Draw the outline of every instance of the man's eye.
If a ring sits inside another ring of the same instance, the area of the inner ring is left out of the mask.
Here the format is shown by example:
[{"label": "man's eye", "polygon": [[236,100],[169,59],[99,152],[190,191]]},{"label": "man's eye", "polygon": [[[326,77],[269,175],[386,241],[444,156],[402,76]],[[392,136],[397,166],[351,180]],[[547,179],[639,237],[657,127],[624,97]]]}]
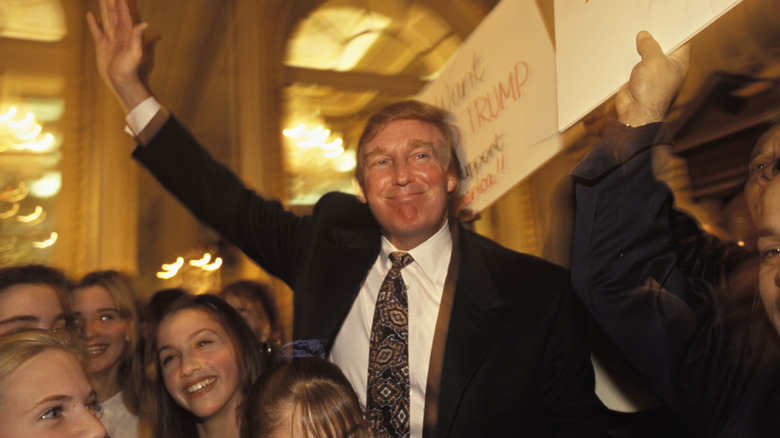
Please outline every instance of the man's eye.
[{"label": "man's eye", "polygon": [[763,169],[767,167],[767,163],[756,163],[751,165],[749,171],[750,169],[750,174],[754,175],[759,173],[763,171]]},{"label": "man's eye", "polygon": [[48,410],[42,414],[40,418],[43,419],[48,419],[57,418],[61,416],[62,410],[62,406],[57,406],[53,408]]},{"label": "man's eye", "polygon": [[780,248],[772,248],[761,252],[761,259],[766,262],[775,259],[779,254],[780,256]]}]

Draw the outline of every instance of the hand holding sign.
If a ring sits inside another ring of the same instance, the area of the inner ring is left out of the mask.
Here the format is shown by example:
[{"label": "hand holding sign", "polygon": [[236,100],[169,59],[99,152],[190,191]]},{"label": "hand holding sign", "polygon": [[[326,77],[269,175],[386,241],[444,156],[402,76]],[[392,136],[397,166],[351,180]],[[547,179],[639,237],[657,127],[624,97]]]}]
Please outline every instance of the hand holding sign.
[{"label": "hand holding sign", "polygon": [[742,0],[555,0],[554,6],[556,43],[558,106],[558,125],[561,130],[566,129],[611,97],[627,80],[632,67],[637,63],[633,39],[641,29],[649,31],[665,53],[679,46],[733,7]]},{"label": "hand holding sign", "polygon": [[688,68],[690,47],[686,44],[668,56],[664,54],[660,46],[648,31],[640,31],[636,38],[637,50],[641,57],[641,61],[634,67],[631,73],[629,82],[620,89],[615,98],[615,104],[620,122],[632,126],[638,126],[663,120],[672,102],[682,83]]}]

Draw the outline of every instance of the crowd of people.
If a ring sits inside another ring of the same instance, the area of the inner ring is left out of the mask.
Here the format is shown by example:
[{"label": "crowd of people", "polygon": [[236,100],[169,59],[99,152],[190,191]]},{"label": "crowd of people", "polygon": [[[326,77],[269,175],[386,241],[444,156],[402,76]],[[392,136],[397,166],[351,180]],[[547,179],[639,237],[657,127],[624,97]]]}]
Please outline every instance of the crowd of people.
[{"label": "crowd of people", "polygon": [[[127,438],[150,437],[265,437],[275,430],[276,436],[341,436],[361,425],[367,430],[356,394],[338,367],[316,355],[285,356],[278,347],[281,342],[268,327],[278,327],[276,302],[264,284],[246,279],[228,285],[213,294],[193,295],[183,290],[164,289],[155,293],[150,300],[143,300],[131,275],[115,270],[92,271],[73,284],[59,269],[38,264],[0,268],[0,406],[4,408],[0,421],[4,437],[96,437]],[[238,291],[253,291],[234,303],[222,298]],[[276,405],[266,402],[271,393],[278,394]],[[256,313],[249,315],[242,313],[250,303]],[[285,427],[298,427],[298,432],[287,435]],[[309,435],[299,434],[311,428]]]},{"label": "crowd of people", "polygon": [[[93,271],[74,283],[54,267],[35,265],[0,268],[0,428],[7,437],[322,437],[506,437],[777,436],[780,431],[780,182],[780,126],[771,127],[755,146],[744,195],[759,232],[758,253],[708,236],[674,210],[670,189],[653,177],[652,150],[664,144],[663,121],[687,71],[688,47],[666,56],[648,32],[639,32],[636,43],[641,60],[615,98],[617,119],[609,123],[601,139],[572,172],[577,200],[571,271],[531,256],[508,250],[459,224],[454,207],[461,175],[447,112],[417,101],[402,101],[383,108],[370,118],[357,145],[358,195],[325,194],[309,216],[295,216],[278,203],[250,191],[235,174],[212,158],[166,108],[154,98],[140,72],[146,72],[144,28],[124,0],[101,0],[101,18],[88,14],[100,73],[127,113],[128,128],[139,145],[132,155],[197,217],[236,245],[259,265],[288,284],[294,292],[293,342],[285,347],[273,294],[257,281],[239,280],[212,294],[193,295],[182,289],[162,289],[143,302],[131,276],[114,270]],[[594,321],[614,352],[640,374],[676,421],[638,427],[623,419],[618,424],[596,396],[587,334],[589,321]]]}]

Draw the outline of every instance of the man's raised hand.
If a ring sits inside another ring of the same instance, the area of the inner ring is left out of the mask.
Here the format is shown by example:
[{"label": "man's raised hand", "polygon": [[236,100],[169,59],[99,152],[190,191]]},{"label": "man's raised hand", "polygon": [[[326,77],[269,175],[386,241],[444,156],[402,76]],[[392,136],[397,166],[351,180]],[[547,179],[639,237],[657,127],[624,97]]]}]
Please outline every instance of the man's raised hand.
[{"label": "man's raised hand", "polygon": [[629,81],[618,92],[615,98],[615,104],[619,122],[632,126],[638,126],[663,120],[673,100],[680,88],[688,69],[690,46],[686,44],[667,56],[648,31],[640,31],[636,38],[637,50],[642,59],[632,70]]}]

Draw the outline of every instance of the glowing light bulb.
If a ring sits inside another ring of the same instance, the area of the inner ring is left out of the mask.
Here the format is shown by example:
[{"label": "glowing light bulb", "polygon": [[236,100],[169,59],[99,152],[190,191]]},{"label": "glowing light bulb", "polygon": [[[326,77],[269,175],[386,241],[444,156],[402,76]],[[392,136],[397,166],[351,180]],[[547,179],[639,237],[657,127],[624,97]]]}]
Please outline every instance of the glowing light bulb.
[{"label": "glowing light bulb", "polygon": [[212,271],[216,270],[220,268],[222,264],[222,259],[218,257],[214,260],[214,262],[210,264],[205,264],[201,266],[201,269],[208,271]]},{"label": "glowing light bulb", "polygon": [[4,114],[0,115],[0,123],[4,123],[9,121],[15,116],[17,111],[16,107],[12,106],[11,106],[8,112]]},{"label": "glowing light bulb", "polygon": [[209,253],[205,253],[203,257],[201,259],[197,260],[190,260],[189,263],[192,266],[201,267],[209,263],[211,256]]},{"label": "glowing light bulb", "polygon": [[300,124],[298,127],[291,129],[287,129],[283,130],[283,134],[286,136],[291,137],[297,137],[301,135],[305,132],[306,127],[304,124]]},{"label": "glowing light bulb", "polygon": [[28,215],[20,216],[16,218],[18,222],[26,223],[41,222],[45,217],[45,212],[41,206],[36,206],[34,212]]},{"label": "glowing light bulb", "polygon": [[158,278],[167,279],[171,278],[177,274],[179,270],[184,264],[184,260],[182,257],[178,257],[175,263],[171,264],[163,264],[162,267],[163,271],[157,272],[156,275]]},{"label": "glowing light bulb", "polygon": [[50,233],[50,238],[43,241],[37,242],[32,242],[32,246],[36,248],[41,249],[46,248],[52,245],[56,242],[58,237],[58,233],[54,232]]},{"label": "glowing light bulb", "polygon": [[19,130],[23,130],[27,129],[33,125],[34,121],[34,115],[31,113],[27,113],[24,119],[16,121],[9,121],[6,123],[8,127]]}]

